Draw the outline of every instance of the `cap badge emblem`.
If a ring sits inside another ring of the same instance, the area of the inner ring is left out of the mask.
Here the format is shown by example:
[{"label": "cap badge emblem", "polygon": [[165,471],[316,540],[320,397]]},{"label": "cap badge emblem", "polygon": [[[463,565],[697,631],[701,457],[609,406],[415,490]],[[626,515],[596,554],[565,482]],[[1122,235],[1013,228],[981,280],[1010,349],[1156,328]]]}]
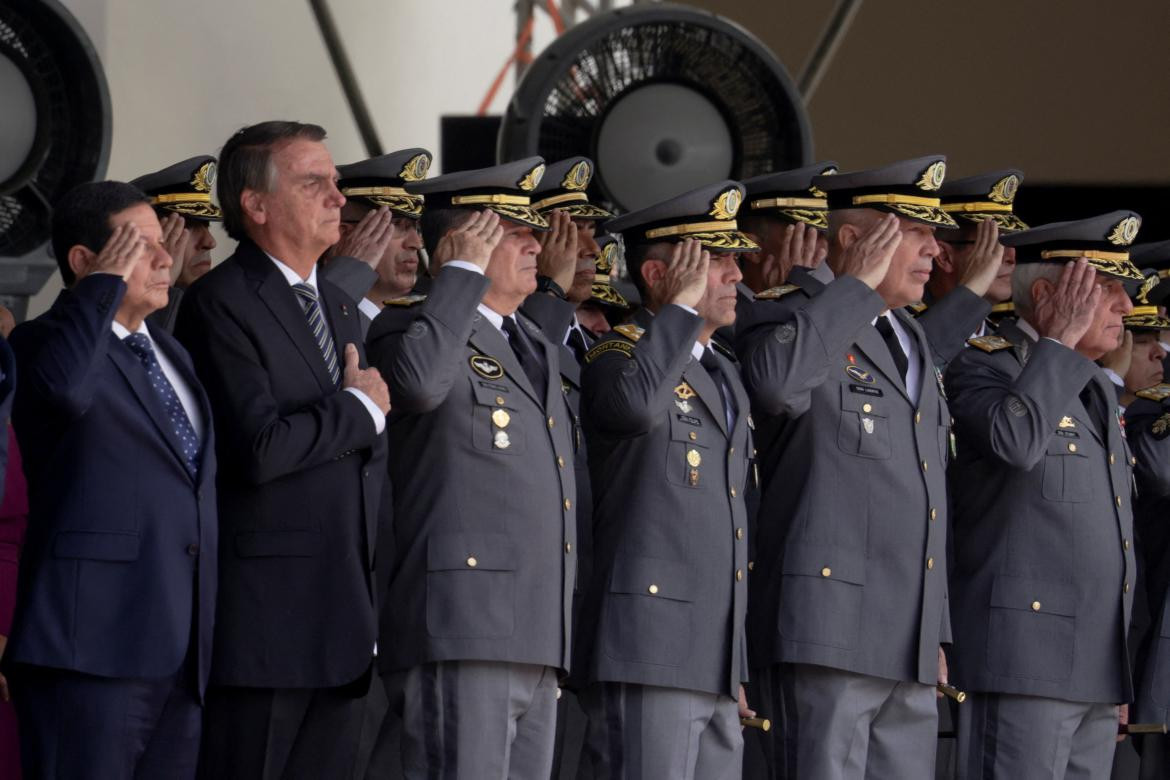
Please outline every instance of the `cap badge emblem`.
[{"label": "cap badge emblem", "polygon": [[1014,174],[1012,174],[1001,179],[994,184],[990,191],[988,196],[991,201],[1002,204],[1012,204],[1020,182],[1019,177]]},{"label": "cap badge emblem", "polygon": [[709,214],[717,219],[724,220],[730,220],[735,217],[742,200],[739,189],[729,189],[721,194],[712,204],[712,208]]},{"label": "cap badge emblem", "polygon": [[1131,216],[1124,219],[1115,226],[1107,238],[1109,242],[1115,245],[1124,246],[1131,244],[1136,237],[1142,220],[1135,216]]},{"label": "cap badge emblem", "polygon": [[923,173],[915,185],[921,189],[930,191],[937,190],[941,187],[945,179],[946,171],[946,166],[945,162],[940,160],[930,165]]},{"label": "cap badge emblem", "polygon": [[583,160],[573,166],[562,181],[561,186],[568,190],[577,191],[584,191],[588,186],[591,179],[591,169],[589,163]]},{"label": "cap badge emblem", "polygon": [[536,166],[523,177],[518,183],[518,187],[522,190],[529,192],[533,191],[539,184],[545,170],[545,166],[543,163]]},{"label": "cap badge emblem", "polygon": [[217,167],[215,161],[208,161],[201,166],[195,173],[191,181],[192,186],[199,192],[211,192],[215,182]]},{"label": "cap badge emblem", "polygon": [[431,162],[430,156],[424,153],[420,153],[409,160],[400,171],[399,176],[405,181],[410,182],[422,180],[427,176]]}]

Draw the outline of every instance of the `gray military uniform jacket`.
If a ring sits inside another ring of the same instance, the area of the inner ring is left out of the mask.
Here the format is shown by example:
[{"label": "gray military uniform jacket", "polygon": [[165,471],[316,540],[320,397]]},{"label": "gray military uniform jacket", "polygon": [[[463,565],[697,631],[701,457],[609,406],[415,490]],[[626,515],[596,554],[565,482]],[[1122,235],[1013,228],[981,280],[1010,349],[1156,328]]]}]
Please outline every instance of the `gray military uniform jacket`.
[{"label": "gray military uniform jacket", "polygon": [[916,319],[931,346],[936,365],[942,370],[960,353],[973,333],[978,331],[992,307],[987,301],[971,292],[967,287],[961,285],[917,312]]},{"label": "gray military uniform jacket", "polygon": [[730,360],[717,354],[739,410],[729,431],[720,391],[705,368],[690,354],[703,320],[680,307],[667,305],[656,317],[645,310],[595,345],[588,354],[584,375],[584,413],[594,493],[595,573],[589,596],[597,604],[595,628],[582,638],[592,640],[591,680],[634,683],[715,693],[737,698],[740,683],[748,678],[743,626],[747,599],[747,517],[743,499],[749,453],[748,401]]},{"label": "gray military uniform jacket", "polygon": [[1085,702],[1110,703],[1129,701],[1133,693],[1125,638],[1136,588],[1131,502],[1132,482],[1129,454],[1120,426],[1113,388],[1095,363],[1048,338],[1035,342],[1015,324],[1002,326],[997,337],[978,339],[951,364],[947,378],[959,447],[953,475],[954,553],[952,592],[956,622],[951,677],[957,686],[974,691],[1019,694]]},{"label": "gray military uniform jacket", "polygon": [[394,488],[396,558],[390,580],[384,631],[394,642],[380,650],[389,668],[400,669],[439,660],[490,660],[570,668],[571,600],[576,571],[572,427],[563,396],[557,351],[527,318],[517,317],[544,355],[549,377],[546,387],[532,388],[505,336],[476,310],[490,281],[476,272],[452,267],[443,269],[425,300],[410,306],[387,306],[373,324],[368,341],[370,363],[379,368],[388,384],[393,406],[388,422],[389,469]]},{"label": "gray military uniform jacket", "polygon": [[883,339],[870,322],[886,308],[880,296],[859,280],[845,276],[825,285],[808,274],[737,311],[741,364],[756,420],[763,480],[753,577],[766,580],[754,586],[748,626],[772,661],[813,664],[884,678],[933,684],[937,681],[939,644],[950,641],[946,570],[946,468],[949,416],[923,332],[904,310],[893,313],[916,341],[921,380],[917,405],[913,404]]},{"label": "gray military uniform jacket", "polygon": [[[356,258],[347,256],[338,256],[331,259],[321,267],[320,272],[325,278],[342,289],[353,300],[355,306],[361,302],[377,280],[377,272],[364,262]],[[367,337],[372,321],[365,312],[358,308],[362,335]]]}]

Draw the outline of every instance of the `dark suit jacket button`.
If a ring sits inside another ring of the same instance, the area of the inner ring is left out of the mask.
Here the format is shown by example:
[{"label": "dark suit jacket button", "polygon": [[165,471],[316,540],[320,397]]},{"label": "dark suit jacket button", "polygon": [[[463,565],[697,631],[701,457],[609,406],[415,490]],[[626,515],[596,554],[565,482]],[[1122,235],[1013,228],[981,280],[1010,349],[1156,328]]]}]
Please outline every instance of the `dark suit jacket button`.
[{"label": "dark suit jacket button", "polygon": [[187,553],[193,557],[198,555],[199,549],[198,544],[190,544],[187,548]]}]

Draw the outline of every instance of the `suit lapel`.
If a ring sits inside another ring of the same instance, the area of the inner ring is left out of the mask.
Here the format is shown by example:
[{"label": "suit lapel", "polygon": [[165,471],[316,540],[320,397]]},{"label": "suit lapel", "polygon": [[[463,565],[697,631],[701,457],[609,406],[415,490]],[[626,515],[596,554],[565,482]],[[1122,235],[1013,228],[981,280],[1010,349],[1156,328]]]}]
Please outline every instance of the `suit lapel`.
[{"label": "suit lapel", "polygon": [[699,361],[695,360],[693,354],[683,371],[683,379],[688,382],[708,409],[711,417],[715,419],[721,430],[726,436],[728,433],[727,418],[722,396],[712,377]]},{"label": "suit lapel", "polygon": [[117,335],[111,332],[108,350],[109,357],[126,380],[138,400],[178,460],[184,474],[188,474],[182,448],[174,431],[167,418],[165,410],[157,393],[151,386],[144,366],[136,354],[125,345]]},{"label": "suit lapel", "polygon": [[858,348],[867,358],[891,383],[905,397],[909,400],[904,380],[897,369],[885,341],[874,326],[870,325],[862,328],[855,343]]}]

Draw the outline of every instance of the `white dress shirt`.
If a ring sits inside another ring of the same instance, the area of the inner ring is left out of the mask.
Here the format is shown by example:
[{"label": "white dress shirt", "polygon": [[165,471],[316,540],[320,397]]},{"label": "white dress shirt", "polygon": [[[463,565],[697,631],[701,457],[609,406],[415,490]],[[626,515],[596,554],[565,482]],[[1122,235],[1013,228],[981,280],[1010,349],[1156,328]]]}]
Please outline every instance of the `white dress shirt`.
[{"label": "white dress shirt", "polygon": [[[890,322],[893,332],[896,336],[907,358],[907,374],[903,378],[908,395],[913,404],[917,406],[920,392],[922,367],[916,341],[892,312],[887,311],[878,317],[886,317]],[[876,316],[871,324],[876,325],[877,319]]]}]

